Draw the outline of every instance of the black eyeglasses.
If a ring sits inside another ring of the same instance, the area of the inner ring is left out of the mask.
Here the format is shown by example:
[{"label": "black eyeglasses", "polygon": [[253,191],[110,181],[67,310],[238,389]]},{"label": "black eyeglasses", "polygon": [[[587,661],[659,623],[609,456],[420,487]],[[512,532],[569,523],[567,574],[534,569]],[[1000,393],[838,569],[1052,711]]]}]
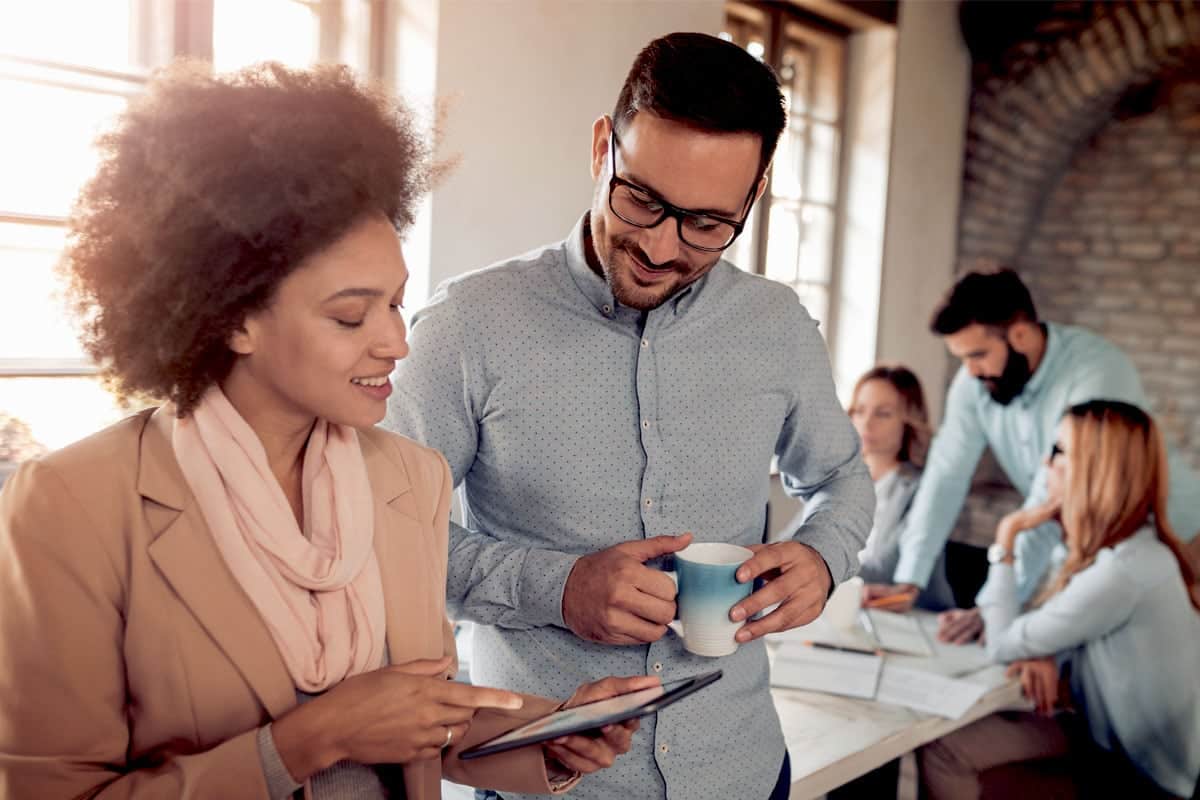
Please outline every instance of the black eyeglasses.
[{"label": "black eyeglasses", "polygon": [[739,221],[708,213],[697,212],[679,208],[644,188],[617,176],[615,158],[618,142],[614,128],[610,133],[611,176],[609,186],[609,207],[618,218],[631,225],[646,229],[655,227],[669,216],[675,219],[680,240],[694,249],[707,252],[719,252],[729,247],[744,228],[744,220],[749,210],[758,181],[754,181],[743,205],[743,220]]},{"label": "black eyeglasses", "polygon": [[1060,455],[1065,455],[1065,452],[1059,444],[1056,441],[1052,446],[1049,456],[1049,460],[1051,463]]}]

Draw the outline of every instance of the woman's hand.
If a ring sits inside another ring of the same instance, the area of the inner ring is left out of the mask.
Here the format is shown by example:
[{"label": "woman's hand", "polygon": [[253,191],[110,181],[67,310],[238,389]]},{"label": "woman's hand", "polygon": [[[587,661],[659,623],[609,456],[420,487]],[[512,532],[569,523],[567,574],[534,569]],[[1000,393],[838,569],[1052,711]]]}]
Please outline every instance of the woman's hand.
[{"label": "woman's hand", "polygon": [[862,605],[866,608],[876,608],[901,613],[912,609],[920,593],[920,588],[912,584],[866,584],[862,591]]},{"label": "woman's hand", "polygon": [[978,608],[969,609],[954,609],[943,612],[938,615],[938,626],[937,637],[940,641],[956,645],[969,643],[980,637],[984,629],[984,625],[981,614]]},{"label": "woman's hand", "polygon": [[[639,719],[632,719],[627,721],[606,726],[595,736],[579,734],[559,738],[543,744],[547,759],[562,766],[566,772],[575,772],[587,774],[612,766],[617,756],[626,753],[630,748],[633,733],[639,728]],[[659,678],[651,676],[635,676],[624,678],[612,677],[580,686],[562,708],[569,708],[631,692],[659,686]]]},{"label": "woman's hand", "polygon": [[1062,508],[1062,499],[1057,498],[1050,498],[1038,505],[1019,509],[1008,514],[1003,517],[997,527],[996,542],[1002,545],[1011,553],[1015,544],[1016,538],[1023,532],[1037,527],[1049,521],[1058,519]]},{"label": "woman's hand", "polygon": [[1034,702],[1037,711],[1044,715],[1051,715],[1058,705],[1059,695],[1059,670],[1053,657],[1016,661],[1008,667],[1006,674],[1009,678],[1019,676],[1024,694]]},{"label": "woman's hand", "polygon": [[498,689],[472,686],[445,679],[453,659],[447,657],[386,667],[349,678],[317,699],[296,708],[273,723],[272,734],[281,759],[298,782],[344,758],[362,764],[405,763],[438,757],[449,743],[462,740],[476,711],[481,708],[518,709],[524,702],[518,694]]}]

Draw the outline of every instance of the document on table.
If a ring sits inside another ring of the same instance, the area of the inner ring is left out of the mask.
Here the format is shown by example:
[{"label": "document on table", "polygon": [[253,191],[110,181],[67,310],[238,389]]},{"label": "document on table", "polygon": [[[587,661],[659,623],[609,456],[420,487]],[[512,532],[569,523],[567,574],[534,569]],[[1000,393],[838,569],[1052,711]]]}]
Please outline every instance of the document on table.
[{"label": "document on table", "polygon": [[865,608],[861,613],[863,627],[877,640],[879,647],[890,652],[916,656],[930,657],[935,655],[934,650],[927,638],[917,617],[913,615]]},{"label": "document on table", "polygon": [[979,681],[951,678],[931,673],[925,670],[911,668],[888,663],[884,666],[875,699],[880,702],[904,706],[917,711],[954,719],[962,716],[993,687],[988,680]]},{"label": "document on table", "polygon": [[797,642],[784,642],[776,654],[771,670],[771,684],[780,687],[824,692],[867,699],[875,698],[884,660],[880,655],[856,653],[815,647]]},{"label": "document on table", "polygon": [[978,672],[991,664],[984,647],[977,641],[964,644],[952,644],[940,641],[937,637],[938,621],[936,614],[916,611],[915,615],[934,653],[932,658],[901,655],[890,657],[889,662],[896,665],[909,667],[952,677]]}]

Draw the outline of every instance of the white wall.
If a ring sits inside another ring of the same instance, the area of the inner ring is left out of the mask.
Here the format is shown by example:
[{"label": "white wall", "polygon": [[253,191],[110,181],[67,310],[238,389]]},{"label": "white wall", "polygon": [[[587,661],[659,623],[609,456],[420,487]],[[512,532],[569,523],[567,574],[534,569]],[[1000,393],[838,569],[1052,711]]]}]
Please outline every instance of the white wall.
[{"label": "white wall", "polygon": [[653,38],[674,31],[719,32],[724,18],[720,0],[441,0],[437,25],[437,93],[448,105],[442,155],[457,155],[461,162],[433,194],[429,285],[562,238],[591,202],[592,187],[589,171],[590,129],[595,118],[612,110],[625,75],[637,52]]},{"label": "white wall", "polygon": [[834,356],[835,380],[843,403],[847,403],[855,380],[875,363],[888,182],[897,35],[893,27],[879,27],[851,35],[848,41],[847,56],[842,203],[840,259],[837,287],[837,331]]},{"label": "white wall", "polygon": [[[848,38],[842,188],[842,215],[839,221],[840,257],[836,290],[837,328],[832,358],[839,397],[845,405],[857,377],[874,365],[876,358],[882,255],[884,243],[892,126],[897,34],[893,27],[880,27],[853,34]],[[777,476],[772,478],[769,500],[768,538],[774,541],[792,534],[798,525],[802,504],[786,495]]]},{"label": "white wall", "polygon": [[881,360],[902,362],[915,370],[923,382],[932,419],[939,420],[948,372],[948,360],[941,341],[927,331],[929,314],[953,279],[970,74],[969,57],[958,26],[958,3],[909,0],[901,4],[898,25],[895,105],[879,319],[877,357]]},{"label": "white wall", "polygon": [[[394,44],[390,50],[392,62],[384,66],[391,85],[422,116],[427,127],[432,128],[436,122],[437,92],[436,88],[438,32],[440,0],[390,0],[387,35]],[[430,270],[432,237],[432,198],[426,197],[419,206],[416,220],[404,239],[404,252],[410,273],[406,291],[406,303],[409,313],[422,306],[432,291]]]}]

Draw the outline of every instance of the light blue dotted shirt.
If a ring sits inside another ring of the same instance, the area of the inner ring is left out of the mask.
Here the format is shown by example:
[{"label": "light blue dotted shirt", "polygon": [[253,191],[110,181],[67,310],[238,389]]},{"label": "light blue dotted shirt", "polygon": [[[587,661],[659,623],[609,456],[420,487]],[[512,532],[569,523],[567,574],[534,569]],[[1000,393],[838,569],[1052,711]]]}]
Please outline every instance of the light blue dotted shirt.
[{"label": "light blue dotted shirt", "polygon": [[[912,505],[901,544],[901,556],[894,575],[895,582],[925,585],[963,505],[973,473],[985,447],[990,447],[1013,485],[1026,495],[1025,508],[1042,502],[1047,494],[1045,460],[1055,440],[1058,423],[1068,406],[1094,399],[1121,400],[1148,411],[1150,407],[1135,366],[1122,351],[1103,338],[1082,328],[1049,323],[1046,353],[1024,391],[1007,406],[994,402],[981,383],[961,367],[950,387],[943,424],[932,442],[922,479]],[[1061,528],[1052,521],[1018,538],[1016,553],[1016,578],[1021,601],[1028,600],[1049,570],[1062,539]],[[1190,541],[1200,530],[1200,479],[1177,450],[1169,449],[1169,515],[1177,536]]]},{"label": "light blue dotted shirt", "polygon": [[630,753],[573,789],[573,798],[766,799],[777,779],[785,751],[781,729],[768,690],[768,663],[762,641],[743,646],[732,656],[712,659],[690,655],[672,632],[651,645],[611,646],[579,640],[563,623],[561,603],[566,578],[578,557],[632,539],[692,531],[698,541],[762,542],[771,456],[777,455],[786,490],[806,500],[806,517],[795,537],[822,554],[836,583],[852,576],[871,521],[875,494],[854,431],[836,398],[823,338],[791,289],[719,262],[708,274],[646,314],[617,305],[607,284],[585,264],[582,220],[565,241],[448,282],[412,321],[412,354],[399,364],[387,427],[443,451],[463,494],[466,527],[451,526],[447,601],[452,615],[476,621],[472,681],[552,697],[568,697],[579,684],[611,675],[652,674],[667,681],[722,667],[724,679],[644,721]]}]

